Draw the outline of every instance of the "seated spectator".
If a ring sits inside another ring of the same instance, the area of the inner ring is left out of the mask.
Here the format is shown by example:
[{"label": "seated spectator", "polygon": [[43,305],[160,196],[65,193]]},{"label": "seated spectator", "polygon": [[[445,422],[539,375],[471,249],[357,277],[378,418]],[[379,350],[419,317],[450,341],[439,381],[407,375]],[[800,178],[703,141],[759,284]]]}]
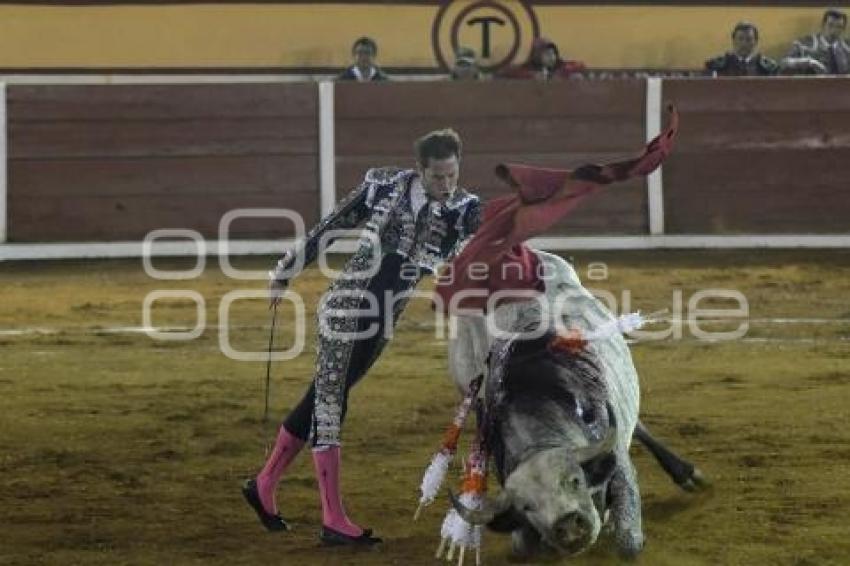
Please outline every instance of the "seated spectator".
[{"label": "seated spectator", "polygon": [[352,46],[352,54],[354,58],[354,64],[349,67],[338,76],[338,80],[363,82],[388,80],[389,78],[374,62],[378,52],[377,44],[372,38],[363,36],[357,39]]},{"label": "seated spectator", "polygon": [[481,79],[481,70],[478,66],[478,60],[475,56],[475,50],[465,47],[459,47],[455,53],[455,61],[452,67],[452,81],[476,81]]},{"label": "seated spectator", "polygon": [[572,76],[578,76],[587,69],[585,64],[578,61],[561,59],[557,46],[551,41],[542,37],[534,40],[529,58],[524,64],[508,68],[497,74],[498,78],[519,79],[535,79],[544,80],[568,78]]},{"label": "seated spectator", "polygon": [[757,49],[759,38],[759,33],[757,27],[751,23],[745,22],[740,22],[734,28],[731,36],[732,40],[732,50],[707,61],[705,67],[707,73],[716,76],[764,76],[775,75],[779,70],[779,65],[773,60],[759,53]]},{"label": "seated spectator", "polygon": [[452,80],[461,81],[476,80],[480,80],[482,77],[481,71],[478,65],[475,50],[465,47],[461,47],[457,49],[454,65],[452,69],[451,76]]},{"label": "seated spectator", "polygon": [[799,74],[850,74],[850,47],[843,37],[847,24],[847,14],[830,8],[824,13],[820,32],[799,39],[794,42],[786,58],[782,60],[782,69]]}]

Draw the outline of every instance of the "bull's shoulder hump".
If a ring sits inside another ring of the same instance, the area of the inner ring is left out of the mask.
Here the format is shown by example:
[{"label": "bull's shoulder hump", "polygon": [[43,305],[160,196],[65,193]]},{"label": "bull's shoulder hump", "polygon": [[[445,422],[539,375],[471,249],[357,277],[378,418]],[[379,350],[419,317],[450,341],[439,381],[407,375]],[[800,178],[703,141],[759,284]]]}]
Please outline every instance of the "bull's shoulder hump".
[{"label": "bull's shoulder hump", "polygon": [[581,286],[581,282],[577,273],[571,264],[566,260],[558,255],[540,250],[534,249],[533,252],[538,256],[545,267],[546,279],[544,283],[548,284],[550,281],[555,282],[568,282],[576,285]]}]

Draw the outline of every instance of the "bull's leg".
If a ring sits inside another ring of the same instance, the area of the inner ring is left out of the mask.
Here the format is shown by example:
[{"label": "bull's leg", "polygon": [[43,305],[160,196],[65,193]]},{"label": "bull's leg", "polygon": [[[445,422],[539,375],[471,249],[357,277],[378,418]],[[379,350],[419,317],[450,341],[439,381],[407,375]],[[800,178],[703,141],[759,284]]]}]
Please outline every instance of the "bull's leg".
[{"label": "bull's leg", "polygon": [[477,376],[486,373],[486,360],[489,349],[486,319],[480,316],[472,315],[462,315],[452,319],[456,325],[456,334],[448,341],[448,364],[454,383],[462,395],[469,391],[470,384]]},{"label": "bull's leg", "polygon": [[642,549],[644,541],[641,522],[641,510],[640,495],[634,468],[627,456],[619,460],[619,462],[609,484],[611,519],[613,524],[614,534],[619,552],[626,558],[635,558]]},{"label": "bull's leg", "polygon": [[638,421],[632,437],[640,441],[652,454],[664,470],[678,486],[687,491],[695,491],[706,486],[707,482],[699,469],[667,448],[664,444],[652,436],[642,422]]},{"label": "bull's leg", "polygon": [[599,516],[603,529],[608,525],[608,503],[607,499],[608,495],[608,482],[606,481],[600,488],[599,490],[592,494],[592,500]]},{"label": "bull's leg", "polygon": [[539,554],[543,549],[540,534],[533,528],[527,525],[513,531],[511,535],[512,543],[512,550],[515,556],[522,558],[529,558]]}]

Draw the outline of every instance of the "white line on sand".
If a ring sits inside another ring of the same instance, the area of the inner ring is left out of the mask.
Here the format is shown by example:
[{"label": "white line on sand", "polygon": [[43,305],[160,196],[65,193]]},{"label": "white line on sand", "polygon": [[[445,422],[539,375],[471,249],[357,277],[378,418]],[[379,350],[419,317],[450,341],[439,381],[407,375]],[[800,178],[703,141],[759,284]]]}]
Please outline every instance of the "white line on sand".
[{"label": "white line on sand", "polygon": [[[81,326],[29,327],[0,328],[0,336],[51,335],[63,333],[70,334],[95,335],[122,334],[144,334],[152,332],[173,332],[177,333],[190,331],[194,327],[182,326],[151,326],[153,327],[125,325],[123,326]],[[752,325],[772,326],[797,325],[850,325],[850,318],[821,318],[803,317],[759,318],[730,317],[726,318],[679,318],[667,319],[653,323],[659,325],[668,324],[674,322],[685,324],[689,322],[697,322],[701,325],[708,324],[726,324],[747,322]],[[269,325],[230,325],[229,330],[267,330]],[[418,323],[416,329],[433,328],[434,324]],[[206,326],[207,330],[220,330],[223,325],[211,324]],[[403,321],[403,326],[412,323]],[[762,340],[754,338],[749,340]]]}]

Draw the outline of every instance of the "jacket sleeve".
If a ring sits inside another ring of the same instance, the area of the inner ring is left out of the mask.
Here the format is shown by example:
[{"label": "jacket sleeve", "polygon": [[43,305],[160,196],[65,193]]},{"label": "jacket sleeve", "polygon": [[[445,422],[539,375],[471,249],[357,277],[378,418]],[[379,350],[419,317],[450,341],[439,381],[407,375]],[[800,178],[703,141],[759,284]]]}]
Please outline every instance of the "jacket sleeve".
[{"label": "jacket sleeve", "polygon": [[713,58],[706,61],[704,66],[706,73],[710,75],[715,72],[719,74],[725,71],[726,63],[726,58],[723,54]]},{"label": "jacket sleeve", "polygon": [[805,57],[809,55],[809,48],[804,43],[808,38],[804,37],[793,41],[793,42],[785,58],[800,58]]},{"label": "jacket sleeve", "polygon": [[765,75],[770,76],[778,74],[780,68],[778,63],[774,60],[765,56],[761,56],[758,63],[761,74]]},{"label": "jacket sleeve", "polygon": [[291,249],[287,250],[270,273],[270,278],[284,285],[308,266],[316,259],[321,250],[322,245],[329,246],[334,239],[322,243],[322,236],[331,230],[350,229],[360,226],[370,215],[376,191],[380,188],[375,184],[369,181],[367,176],[367,180],[351,192],[335,206],[334,210],[311,229],[302,240],[298,241]]},{"label": "jacket sleeve", "polygon": [[828,72],[822,62],[817,60],[814,53],[817,46],[817,41],[816,36],[812,35],[794,41],[787,55],[779,63],[779,71],[784,74],[822,74]]}]

